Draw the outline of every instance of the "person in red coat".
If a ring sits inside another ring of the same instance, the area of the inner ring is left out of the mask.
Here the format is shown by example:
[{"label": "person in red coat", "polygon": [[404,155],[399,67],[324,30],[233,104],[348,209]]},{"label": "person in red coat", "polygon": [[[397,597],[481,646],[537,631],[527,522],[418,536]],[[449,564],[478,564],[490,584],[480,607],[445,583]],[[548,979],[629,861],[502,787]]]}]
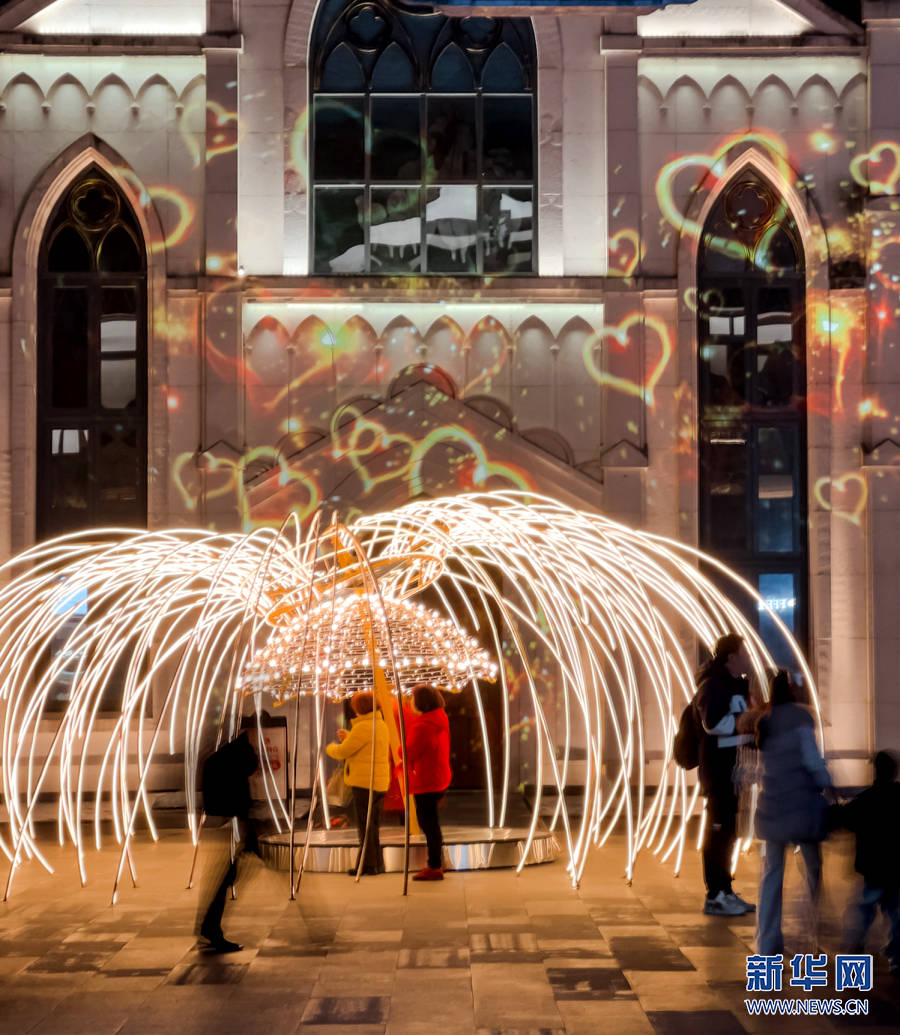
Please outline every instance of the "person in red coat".
[{"label": "person in red coat", "polygon": [[414,876],[413,881],[443,880],[442,855],[443,840],[438,813],[438,806],[451,781],[449,723],[442,694],[429,684],[418,684],[412,692],[415,713],[407,733],[407,759],[409,774],[409,790],[414,796],[419,824],[426,838],[428,865]]}]

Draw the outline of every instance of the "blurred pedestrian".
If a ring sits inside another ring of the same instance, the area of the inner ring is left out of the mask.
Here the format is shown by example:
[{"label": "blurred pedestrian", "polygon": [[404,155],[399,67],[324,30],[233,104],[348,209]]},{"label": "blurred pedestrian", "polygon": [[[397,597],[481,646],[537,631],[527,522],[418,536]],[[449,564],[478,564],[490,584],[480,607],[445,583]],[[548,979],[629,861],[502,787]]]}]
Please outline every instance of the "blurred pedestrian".
[{"label": "blurred pedestrian", "polygon": [[739,796],[734,782],[738,747],[753,741],[753,735],[744,732],[742,716],[749,708],[749,682],[745,675],[750,670],[750,662],[742,637],[734,632],[719,637],[714,646],[713,656],[699,671],[696,678],[698,693],[695,700],[701,724],[699,744],[699,780],[706,799],[705,830],[702,851],[704,880],[706,885],[705,914],[733,916],[754,911],[756,907],[736,894],[732,887],[732,859],[735,841]]},{"label": "blurred pedestrian", "polygon": [[763,955],[776,955],[784,952],[782,921],[784,864],[785,850],[789,844],[797,845],[803,858],[809,895],[814,908],[818,902],[821,878],[821,841],[826,837],[828,804],[822,791],[831,786],[831,779],[824,759],[816,743],[815,722],[810,710],[795,701],[795,691],[788,673],[782,668],[772,678],[770,688],[770,710],[759,721],[757,738],[762,766],[762,780],[756,815],[757,836],[762,840],[763,870],[760,885],[757,930],[757,951]]},{"label": "blurred pedestrian", "polygon": [[390,771],[388,730],[380,709],[376,709],[373,692],[361,690],[352,696],[350,702],[354,715],[349,730],[339,729],[337,733],[338,741],[326,745],[327,755],[344,761],[344,780],[351,789],[360,845],[355,866],[347,872],[355,876],[359,871],[361,858],[363,874],[376,874],[385,872],[379,830],[384,799],[390,783]]},{"label": "blurred pedestrian", "polygon": [[444,707],[444,699],[439,690],[427,684],[418,684],[412,691],[414,712],[407,734],[407,756],[410,792],[414,795],[417,819],[427,842],[427,865],[412,877],[417,881],[431,881],[442,880],[444,876],[442,854],[443,840],[438,810],[451,781],[449,720]]},{"label": "blurred pedestrian", "polygon": [[[245,730],[237,737],[214,752],[205,762],[202,774],[203,805],[206,816],[203,841],[208,850],[198,915],[200,936],[208,941],[207,950],[216,954],[240,951],[243,946],[226,938],[222,929],[222,919],[228,891],[236,882],[239,866],[247,853],[260,854],[255,824],[250,817],[251,798],[249,780],[259,767],[258,757]],[[237,820],[237,838],[235,838],[233,820]]]},{"label": "blurred pedestrian", "polygon": [[868,931],[879,908],[890,923],[890,940],[885,950],[893,974],[900,974],[900,786],[897,782],[897,759],[888,751],[879,751],[874,758],[875,779],[872,785],[842,808],[841,823],[856,834],[855,869],[862,875],[863,884],[849,932],[849,941],[854,951],[862,952]]}]

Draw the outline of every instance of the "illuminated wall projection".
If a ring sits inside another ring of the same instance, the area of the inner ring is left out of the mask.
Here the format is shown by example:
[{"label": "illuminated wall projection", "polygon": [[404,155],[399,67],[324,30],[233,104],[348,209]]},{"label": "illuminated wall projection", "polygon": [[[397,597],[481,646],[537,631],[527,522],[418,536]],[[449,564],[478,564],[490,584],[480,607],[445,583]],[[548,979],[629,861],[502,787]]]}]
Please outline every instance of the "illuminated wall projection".
[{"label": "illuminated wall projection", "polygon": [[[248,700],[257,711],[287,698],[294,759],[303,725],[315,724],[321,760],[322,700],[370,684],[375,666],[406,693],[417,675],[429,674],[453,690],[466,681],[479,717],[485,760],[485,814],[491,827],[505,824],[511,792],[512,698],[526,698],[536,787],[528,843],[540,822],[542,790],[551,789],[553,825],[566,841],[572,882],[580,881],[591,845],[602,844],[617,826],[627,832],[625,871],[630,878],[639,851],[649,849],[679,866],[699,788],[671,759],[672,737],[682,708],[693,692],[693,649],[734,628],[747,638],[757,678],[772,660],[733,597],[755,607],[763,603],[751,588],[732,577],[728,596],[698,570],[698,551],[558,503],[509,492],[424,500],[358,520],[341,532],[314,522],[307,537],[295,519],[245,535],[183,530],[134,535],[116,531],[62,537],[27,551],[4,567],[0,606],[0,688],[3,704],[2,790],[9,826],[0,845],[10,862],[6,892],[26,859],[49,866],[38,843],[33,809],[44,792],[58,792],[59,838],[72,842],[82,880],[86,879],[86,829],[100,844],[101,826],[86,797],[108,795],[121,854],[115,882],[138,865],[130,846],[138,815],[154,830],[147,781],[154,764],[183,743],[190,837],[200,836],[195,783],[201,740],[211,729],[232,737]],[[645,788],[645,744],[658,732],[666,749],[654,794]],[[500,731],[489,737],[482,704],[499,660]],[[772,618],[812,691],[813,683],[805,661],[773,610]],[[554,694],[547,695],[532,673],[539,658],[553,670]],[[39,729],[50,718],[56,728],[45,761],[38,760]],[[98,729],[98,714],[110,706],[113,683],[117,716],[112,734]],[[372,633],[369,655],[349,628],[361,622]],[[565,790],[579,787],[578,818],[568,816]],[[272,800],[272,816],[282,829],[290,823],[283,805]],[[102,765],[89,780],[86,759],[102,750]],[[729,573],[710,557],[702,560],[727,582]],[[315,706],[300,712],[300,694]]]},{"label": "illuminated wall projection", "polygon": [[[237,386],[243,401],[242,426],[223,442],[209,444],[199,462],[194,452],[180,454],[173,467],[173,479],[185,511],[197,513],[201,498],[234,500],[244,526],[260,521],[279,522],[286,508],[306,517],[336,492],[360,511],[379,505],[386,493],[396,502],[423,492],[423,472],[428,472],[427,490],[432,496],[462,490],[540,487],[511,440],[528,441],[574,469],[590,467],[604,444],[604,391],[619,392],[639,404],[653,400],[654,387],[672,359],[671,332],[660,321],[635,313],[613,326],[606,326],[602,305],[487,302],[429,303],[411,300],[406,303],[365,302],[319,303],[246,302],[243,314],[243,354],[237,365],[220,362],[213,349],[209,360],[223,379]],[[280,493],[274,512],[260,504],[269,491],[261,485],[272,470],[292,491]],[[433,387],[426,397],[415,397],[414,386],[422,381]],[[638,422],[624,433],[640,445]]]}]

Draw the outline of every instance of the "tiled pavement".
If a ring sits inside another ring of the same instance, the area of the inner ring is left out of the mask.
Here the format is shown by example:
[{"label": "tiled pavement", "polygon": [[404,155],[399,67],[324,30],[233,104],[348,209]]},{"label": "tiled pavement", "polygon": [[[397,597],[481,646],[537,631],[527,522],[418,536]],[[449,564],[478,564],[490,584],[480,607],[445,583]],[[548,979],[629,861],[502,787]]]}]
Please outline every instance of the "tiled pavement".
[{"label": "tiled pavement", "polygon": [[[748,1017],[744,1004],[745,956],[752,948],[753,922],[702,916],[698,858],[691,853],[680,878],[652,857],[642,858],[632,887],[621,880],[622,841],[617,840],[595,853],[579,891],[569,887],[562,863],[530,868],[518,877],[510,870],[449,875],[443,883],[410,885],[410,896],[402,898],[399,874],[365,878],[357,885],[346,875],[306,875],[297,902],[288,902],[285,875],[259,868],[226,911],[226,933],[247,946],[242,953],[217,958],[198,952],[192,933],[196,893],[184,889],[191,855],[182,838],[164,830],[159,844],[137,843],[138,887],[124,886],[117,906],[109,906],[114,849],[88,853],[89,884],[80,889],[71,849],[46,849],[58,872],[50,878],[32,861],[18,872],[9,902],[0,908],[0,1033],[267,1033],[435,1033],[441,1035],[534,1032],[694,1033],[900,1031],[900,987],[878,961],[868,1018],[847,1023],[819,1018],[759,1019]],[[840,913],[851,886],[846,841],[828,845],[822,947],[833,953],[839,946]],[[788,951],[813,950],[809,921],[796,900],[797,874],[790,882]],[[740,889],[754,899],[755,856],[742,859]]]}]

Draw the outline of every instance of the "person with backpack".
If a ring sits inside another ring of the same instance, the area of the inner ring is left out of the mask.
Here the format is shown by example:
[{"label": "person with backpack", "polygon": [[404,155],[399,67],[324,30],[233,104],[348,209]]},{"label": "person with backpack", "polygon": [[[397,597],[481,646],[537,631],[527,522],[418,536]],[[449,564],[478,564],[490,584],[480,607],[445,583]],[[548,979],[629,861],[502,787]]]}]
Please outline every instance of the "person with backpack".
[{"label": "person with backpack", "polygon": [[[228,891],[237,879],[238,863],[244,852],[259,854],[257,831],[250,817],[251,798],[249,780],[259,767],[258,757],[246,730],[210,755],[203,766],[201,786],[208,830],[205,839],[210,848],[210,860],[205,869],[204,888],[198,913],[200,936],[207,941],[206,951],[219,954],[241,951],[242,945],[226,938],[222,929],[222,919]],[[241,838],[232,845],[232,819],[237,819]]]},{"label": "person with backpack", "polygon": [[700,785],[706,798],[705,827],[702,854],[706,897],[703,910],[707,915],[734,916],[755,911],[755,905],[744,900],[733,891],[731,874],[738,810],[738,795],[734,780],[739,746],[753,742],[749,717],[749,682],[745,675],[751,667],[742,636],[729,632],[715,642],[712,658],[699,670],[696,679],[698,690],[692,706],[696,710]]}]

